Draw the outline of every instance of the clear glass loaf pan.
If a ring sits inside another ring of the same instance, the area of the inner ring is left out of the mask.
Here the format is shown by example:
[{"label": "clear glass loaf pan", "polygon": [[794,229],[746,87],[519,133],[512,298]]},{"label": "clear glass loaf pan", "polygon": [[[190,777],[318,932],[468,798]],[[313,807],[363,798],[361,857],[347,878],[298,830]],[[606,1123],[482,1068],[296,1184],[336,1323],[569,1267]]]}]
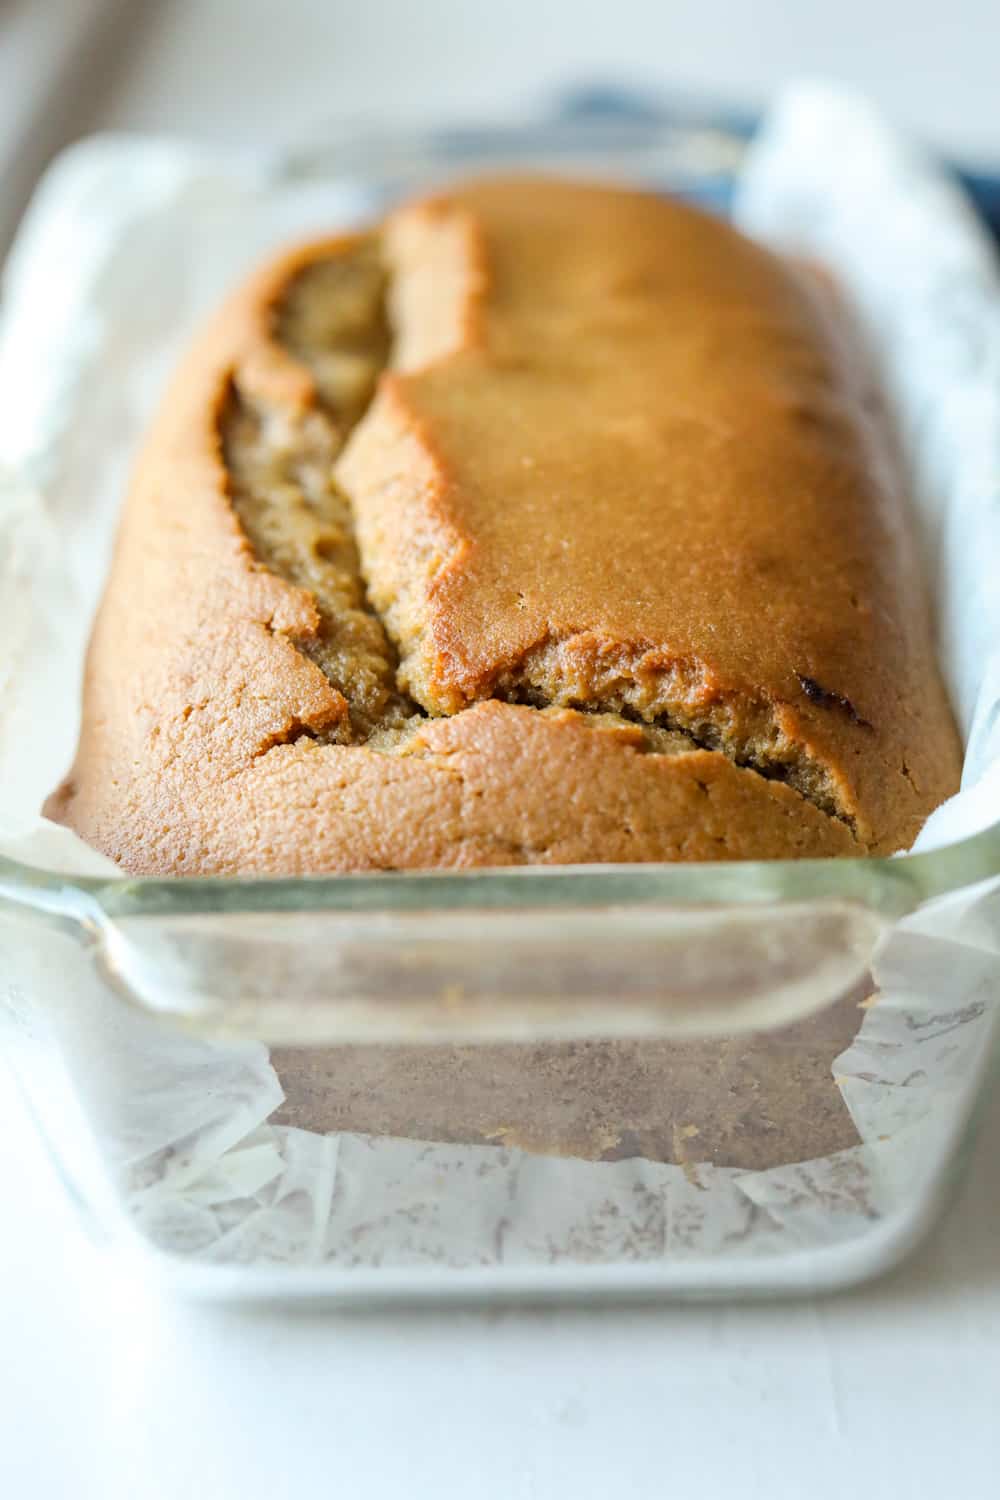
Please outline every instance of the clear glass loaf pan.
[{"label": "clear glass loaf pan", "polygon": [[[179,1287],[209,1296],[323,1298],[773,1294],[841,1286],[891,1266],[923,1232],[946,1199],[993,1058],[1000,951],[1000,825],[934,849],[890,859],[238,880],[154,880],[60,873],[28,838],[29,858],[0,857],[0,940],[5,1053],[55,1161],[95,1234]],[[361,177],[384,198],[444,173],[519,160],[640,179],[722,200],[741,145],[722,131],[588,120],[516,132],[347,144],[252,167],[259,192]],[[102,145],[123,171],[146,148],[129,141]],[[42,465],[34,477],[42,495],[55,482]]]}]

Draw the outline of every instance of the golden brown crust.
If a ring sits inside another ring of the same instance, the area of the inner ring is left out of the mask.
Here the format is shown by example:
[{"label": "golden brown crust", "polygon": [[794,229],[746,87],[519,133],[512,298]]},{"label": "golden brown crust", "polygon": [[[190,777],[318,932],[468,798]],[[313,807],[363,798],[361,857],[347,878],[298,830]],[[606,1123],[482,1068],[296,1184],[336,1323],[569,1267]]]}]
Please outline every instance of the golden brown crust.
[{"label": "golden brown crust", "polygon": [[[83,728],[75,766],[47,810],[136,873],[305,872],[522,863],[741,858],[879,852],[908,844],[931,809],[957,786],[958,746],[929,648],[922,592],[886,447],[854,367],[838,351],[811,296],[782,264],[708,217],[658,198],[559,183],[484,184],[397,214],[382,235],[394,366],[361,416],[377,332],[340,317],[337,350],[316,349],[311,318],[292,317],[295,290],[313,270],[371,253],[360,238],[312,244],[276,259],[228,301],[177,374],[138,464],[87,666]],[[292,445],[294,463],[240,464],[256,441]],[[298,521],[270,546],[280,496],[290,495]]]}]

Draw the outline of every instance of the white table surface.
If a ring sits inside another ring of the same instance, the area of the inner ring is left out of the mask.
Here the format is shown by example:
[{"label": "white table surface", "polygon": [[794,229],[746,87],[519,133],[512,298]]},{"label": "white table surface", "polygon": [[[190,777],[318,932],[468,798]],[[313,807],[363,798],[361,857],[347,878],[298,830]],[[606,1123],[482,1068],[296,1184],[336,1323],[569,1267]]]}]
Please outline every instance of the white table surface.
[{"label": "white table surface", "polygon": [[[175,1303],[129,1280],[84,1238],[16,1099],[0,1072],[0,1172],[7,1187],[0,1245],[0,1495],[36,1500],[227,1500],[310,1495],[521,1500],[601,1497],[824,1500],[844,1495],[993,1497],[1000,1489],[1000,1097],[991,1103],[967,1180],[946,1224],[903,1270],[873,1287],[828,1301],[769,1306],[334,1315],[241,1313]],[[511,112],[560,81],[605,75],[715,87],[753,102],[790,71],[830,72],[863,85],[899,117],[948,146],[1000,160],[996,58],[1000,50],[1000,11],[993,0],[922,6],[918,0],[842,0],[836,8],[760,3],[470,3],[454,0],[273,4],[273,0],[168,0],[140,6],[97,96],[81,84],[77,129],[103,125],[174,130],[219,139],[265,140],[301,134],[326,117]]]},{"label": "white table surface", "polygon": [[870,1287],[832,1299],[778,1305],[340,1314],[249,1312],[178,1303],[127,1279],[85,1239],[13,1095],[0,1091],[0,1166],[9,1205],[0,1251],[0,1495],[35,1500],[274,1500],[309,1495],[448,1500],[666,1500],[841,1500],[845,1493],[912,1500],[993,1500],[1000,1471],[1000,1094],[993,1102],[973,1164],[947,1222],[901,1271]]}]

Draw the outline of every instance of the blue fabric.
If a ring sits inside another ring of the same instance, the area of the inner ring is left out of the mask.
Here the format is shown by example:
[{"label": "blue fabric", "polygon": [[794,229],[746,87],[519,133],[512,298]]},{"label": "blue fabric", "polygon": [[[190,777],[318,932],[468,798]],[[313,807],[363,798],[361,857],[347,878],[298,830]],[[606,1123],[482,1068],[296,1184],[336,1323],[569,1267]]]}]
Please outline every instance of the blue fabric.
[{"label": "blue fabric", "polygon": [[[649,96],[626,89],[597,84],[575,90],[562,101],[558,117],[565,119],[630,122],[638,126],[668,124],[716,127],[744,139],[749,139],[758,123],[754,115],[687,101],[671,104],[655,96]],[[946,163],[975,206],[996,242],[1000,247],[1000,175],[967,169],[956,163]],[[730,184],[714,178],[694,190],[693,196],[713,206],[725,209],[730,193]]]}]

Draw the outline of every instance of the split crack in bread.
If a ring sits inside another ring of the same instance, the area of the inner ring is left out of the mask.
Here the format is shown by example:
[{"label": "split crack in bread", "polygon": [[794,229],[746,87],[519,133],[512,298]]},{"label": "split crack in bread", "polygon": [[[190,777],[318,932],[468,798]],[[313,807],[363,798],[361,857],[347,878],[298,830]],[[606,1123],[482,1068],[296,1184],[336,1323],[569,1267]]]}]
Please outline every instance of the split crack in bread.
[{"label": "split crack in bread", "polygon": [[909,845],[930,811],[958,787],[959,745],[932,654],[927,608],[890,436],[867,374],[818,284],[711,216],[661,196],[543,179],[493,179],[400,208],[372,233],[310,244],[277,258],[222,308],[177,374],[139,458],[88,660],[77,762],[46,810],[134,873],[303,873],[447,866],[755,858],[888,852]]}]

